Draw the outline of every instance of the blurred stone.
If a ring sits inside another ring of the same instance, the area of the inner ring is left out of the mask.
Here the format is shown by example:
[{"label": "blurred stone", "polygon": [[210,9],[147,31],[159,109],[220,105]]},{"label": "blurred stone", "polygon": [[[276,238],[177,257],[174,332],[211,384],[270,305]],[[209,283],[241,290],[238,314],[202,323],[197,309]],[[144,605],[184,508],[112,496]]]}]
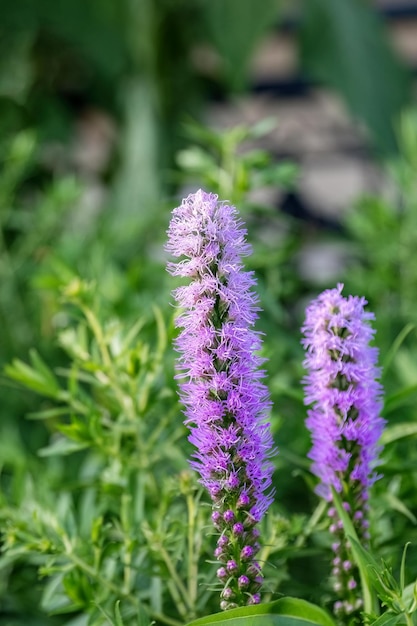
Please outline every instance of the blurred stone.
[{"label": "blurred stone", "polygon": [[72,158],[73,162],[81,174],[101,174],[105,170],[109,163],[116,138],[116,130],[114,122],[107,114],[100,110],[96,109],[87,109],[77,121],[72,148]]},{"label": "blurred stone", "polygon": [[379,180],[378,170],[370,163],[365,163],[361,160],[341,154],[328,154],[324,159],[311,155],[304,160],[301,170],[300,192],[307,200],[308,205],[315,213],[329,217],[340,216],[363,194],[371,191],[373,186],[372,181]]},{"label": "blurred stone", "polygon": [[401,57],[414,66],[417,64],[417,19],[408,20],[401,20],[391,25],[390,30],[394,47],[398,52]]},{"label": "blurred stone", "polygon": [[289,34],[276,31],[264,39],[257,50],[251,63],[250,76],[254,82],[268,81],[290,77],[298,71],[298,51],[294,37]]},{"label": "blurred stone", "polygon": [[346,245],[342,245],[340,241],[326,242],[322,241],[316,244],[307,244],[299,255],[296,261],[299,274],[301,278],[311,283],[319,285],[331,283],[337,281],[344,271],[351,254],[350,250]]}]

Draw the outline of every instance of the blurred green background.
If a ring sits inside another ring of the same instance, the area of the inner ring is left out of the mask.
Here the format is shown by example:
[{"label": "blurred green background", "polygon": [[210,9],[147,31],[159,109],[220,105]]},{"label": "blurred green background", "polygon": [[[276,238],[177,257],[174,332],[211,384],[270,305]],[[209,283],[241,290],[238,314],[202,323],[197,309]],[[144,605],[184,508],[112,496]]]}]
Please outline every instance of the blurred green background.
[{"label": "blurred green background", "polygon": [[[23,354],[34,341],[50,340],[51,303],[47,295],[34,292],[34,280],[42,284],[42,270],[53,257],[86,276],[95,276],[109,299],[123,305],[123,294],[128,282],[137,292],[154,287],[138,259],[152,260],[168,218],[167,208],[184,184],[202,184],[193,173],[200,164],[194,153],[188,160],[175,159],[181,149],[199,141],[185,125],[206,119],[210,103],[232,103],[258,89],[270,89],[277,103],[286,87],[302,100],[311,85],[323,85],[339,95],[353,116],[369,129],[364,148],[376,157],[392,156],[398,148],[395,130],[401,110],[410,103],[411,73],[395,53],[376,7],[361,0],[315,0],[300,2],[217,0],[90,0],[86,3],[76,0],[2,0],[0,4],[0,154],[2,170],[0,193],[2,237],[0,311],[3,333],[1,360],[5,364],[12,355]],[[296,49],[297,64],[287,82],[264,84],[251,69],[251,62],[263,41],[281,29],[290,33]]]},{"label": "blurred green background", "polygon": [[[0,366],[19,358],[25,361],[34,346],[55,372],[68,363],[72,339],[57,343],[56,337],[80,319],[80,311],[67,306],[79,276],[91,287],[99,304],[97,313],[104,321],[116,318],[127,326],[159,305],[172,336],[170,301],[171,279],[165,275],[164,239],[170,212],[182,195],[203,186],[236,203],[246,220],[254,250],[251,266],[257,273],[263,313],[259,324],[264,333],[270,386],[275,406],[272,421],[280,451],[276,477],[281,513],[304,514],[312,505],[305,455],[310,445],[302,425],[305,411],[300,400],[301,359],[299,328],[308,299],[341,279],[350,292],[366,296],[377,316],[378,343],[383,360],[391,367],[385,381],[392,425],[408,423],[414,438],[417,367],[415,343],[417,264],[413,261],[417,242],[417,116],[413,109],[412,68],[394,50],[387,26],[376,6],[362,0],[307,0],[301,1],[247,0],[0,0]],[[361,136],[360,149],[382,174],[376,192],[361,195],[343,215],[336,208],[327,220],[315,214],[308,198],[299,194],[304,169],[282,143],[272,152],[268,140],[281,121],[254,119],[252,127],[209,124],[212,111],[233,110],[258,93],[268,93],[271,111],[282,102],[303,102],[316,87],[334,95]],[[50,404],[17,387],[4,375],[0,411],[0,458],[2,505],[20,504],[23,477],[30,471],[51,473],[51,466],[39,465],[35,452],[50,441],[54,426],[24,419],[25,413],[49,409]],[[417,461],[398,428],[389,439],[403,447],[389,450],[390,507],[403,515],[381,525],[381,553],[389,555],[396,540],[417,535],[405,525],[415,517],[416,470],[401,478],[405,450],[410,468]],[[28,583],[20,568],[5,564],[0,587],[0,625],[34,624],[20,608]],[[272,78],[256,74],[256,58],[265,42],[282,34],[290,39],[296,62],[284,79],[274,75],[275,58],[272,53]],[[314,244],[317,255],[329,242],[344,255],[331,258],[331,281],[301,271],[306,248]],[[308,594],[322,560],[306,573],[305,562],[293,558],[289,576],[282,574],[284,592]],[[13,378],[38,391],[21,372],[9,370]],[[266,192],[279,189],[284,206]],[[167,372],[172,372],[172,352],[168,347]],[[381,495],[379,512],[388,505]],[[284,481],[290,466],[292,479]]]}]

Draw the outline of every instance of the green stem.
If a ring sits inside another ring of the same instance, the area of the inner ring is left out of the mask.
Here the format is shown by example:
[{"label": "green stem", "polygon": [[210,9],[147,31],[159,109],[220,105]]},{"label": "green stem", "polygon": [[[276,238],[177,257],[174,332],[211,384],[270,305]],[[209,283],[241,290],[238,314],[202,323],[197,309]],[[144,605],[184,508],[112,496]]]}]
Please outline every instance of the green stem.
[{"label": "green stem", "polygon": [[112,362],[109,354],[104,336],[100,325],[97,318],[94,314],[92,310],[85,306],[81,304],[81,309],[85,316],[92,330],[95,337],[104,363],[107,368],[112,372]]},{"label": "green stem", "polygon": [[161,613],[153,611],[149,611],[150,617],[151,617],[155,620],[160,621],[170,626],[183,626],[183,622],[181,622],[173,618],[171,618]]},{"label": "green stem", "polygon": [[175,585],[183,599],[186,606],[191,612],[192,608],[188,594],[187,589],[186,589],[175,568],[169,555],[163,546],[160,545],[159,548],[160,553],[166,565],[171,576],[172,581]]},{"label": "green stem", "polygon": [[306,540],[317,525],[322,516],[326,510],[327,506],[327,502],[324,500],[320,500],[320,501],[306,525],[304,529],[297,538],[295,542],[295,548],[301,548],[304,544]]},{"label": "green stem", "polygon": [[187,494],[186,502],[187,500],[188,522],[188,591],[190,603],[195,606],[197,598],[198,570],[198,551],[194,550],[195,546],[194,538],[195,536],[195,527],[196,509],[194,500],[192,494]]},{"label": "green stem", "polygon": [[99,583],[99,585],[106,588],[118,597],[121,597],[128,601],[138,609],[140,605],[138,599],[130,594],[126,594],[122,592],[119,586],[102,577],[99,572],[92,567],[77,555],[71,552],[66,555],[74,564]]},{"label": "green stem", "polygon": [[187,618],[188,613],[187,608],[173,580],[167,580],[167,586],[168,590],[173,600],[177,610],[183,619],[188,621]]},{"label": "green stem", "polygon": [[[363,593],[364,613],[373,614],[379,615],[379,607],[369,581],[369,577],[366,565],[358,552],[356,547],[352,544],[352,552],[358,568],[361,581],[362,595]],[[360,542],[353,524],[345,510],[343,508],[341,500],[336,490],[332,487],[332,500],[339,516],[342,521],[346,538],[349,542],[350,537],[360,546]]]}]

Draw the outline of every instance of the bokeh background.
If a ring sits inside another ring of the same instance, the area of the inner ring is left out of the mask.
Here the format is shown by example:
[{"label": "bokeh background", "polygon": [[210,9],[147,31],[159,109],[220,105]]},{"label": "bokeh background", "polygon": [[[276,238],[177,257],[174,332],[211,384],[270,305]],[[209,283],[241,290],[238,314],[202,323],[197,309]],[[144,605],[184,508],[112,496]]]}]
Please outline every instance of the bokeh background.
[{"label": "bokeh background", "polygon": [[[238,204],[247,222],[255,254],[250,263],[257,273],[264,314],[259,325],[265,332],[272,395],[275,404],[274,431],[280,443],[277,480],[282,506],[302,513],[309,505],[298,473],[309,444],[307,434],[287,415],[301,415],[299,396],[302,372],[299,328],[307,299],[342,280],[351,292],[366,296],[377,315],[378,344],[382,355],[393,361],[392,345],[402,331],[401,350],[395,352],[396,370],[386,380],[388,391],[403,390],[390,406],[407,405],[395,419],[415,424],[414,402],[417,382],[416,344],[411,338],[416,321],[417,247],[417,115],[414,109],[417,60],[417,2],[391,0],[0,0],[0,364],[3,368],[15,358],[26,360],[33,346],[56,369],[67,359],[55,338],[69,321],[62,311],[62,288],[79,276],[95,285],[108,313],[130,321],[157,304],[166,312],[171,282],[164,272],[164,240],[170,212],[184,194],[203,186]],[[40,447],[49,441],[49,427],[23,418],[44,404],[30,393],[16,388],[4,376],[0,414],[0,466],[4,503]],[[0,608],[17,613],[25,577],[10,567],[0,580]],[[298,582],[288,591],[304,593],[310,583],[303,564],[291,570]],[[399,520],[386,541],[387,554],[406,524]],[[416,515],[412,491],[415,475],[401,492]],[[293,462],[294,480],[280,482],[289,465]],[[391,488],[396,499],[400,488],[397,482]],[[397,470],[402,451],[394,453]],[[0,618],[0,624],[22,623]]]}]

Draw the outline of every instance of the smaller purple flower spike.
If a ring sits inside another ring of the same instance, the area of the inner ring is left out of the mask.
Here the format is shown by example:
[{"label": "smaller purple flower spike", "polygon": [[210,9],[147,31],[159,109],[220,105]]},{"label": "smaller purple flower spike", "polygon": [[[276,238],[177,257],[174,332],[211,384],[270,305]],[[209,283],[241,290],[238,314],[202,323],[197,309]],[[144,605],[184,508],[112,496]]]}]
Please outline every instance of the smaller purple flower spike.
[{"label": "smaller purple flower spike", "polygon": [[246,240],[246,233],[234,207],[219,201],[216,195],[199,190],[185,198],[180,206],[174,209],[168,232],[167,250],[180,261],[167,263],[171,275],[189,278],[190,283],[174,290],[174,297],[182,310],[175,323],[181,328],[176,344],[179,355],[177,366],[181,400],[185,407],[186,424],[190,429],[189,441],[197,448],[191,465],[198,473],[211,498],[213,505],[212,521],[221,538],[215,550],[215,556],[224,565],[218,569],[218,578],[223,582],[229,574],[221,595],[221,609],[259,602],[260,570],[253,560],[259,549],[257,526],[272,502],[272,438],[267,420],[270,404],[267,390],[262,381],[264,373],[260,368],[263,361],[258,353],[261,346],[261,336],[253,328],[258,312],[258,299],[252,288],[257,284],[252,273],[244,270],[242,258],[251,252]]},{"label": "smaller purple flower spike", "polygon": [[[305,403],[310,406],[306,423],[311,432],[313,444],[309,456],[312,460],[312,470],[320,480],[316,492],[331,503],[331,487],[343,495],[343,506],[350,516],[360,539],[366,543],[369,537],[367,516],[368,508],[369,489],[379,477],[375,470],[381,448],[378,444],[385,422],[380,416],[382,405],[382,388],[378,381],[381,372],[377,366],[378,349],[369,345],[375,333],[369,322],[375,318],[373,314],[365,311],[366,299],[355,296],[344,297],[342,293],[343,285],[339,284],[336,288],[325,291],[307,307],[305,325],[301,328],[304,335],[303,344],[307,352],[304,365],[308,373],[304,380],[305,390]],[[342,523],[332,505],[329,509],[330,525],[329,529],[333,536],[332,549],[334,553],[332,576],[334,581],[334,588],[340,598],[335,605],[335,611],[342,622],[362,608],[358,571],[353,562],[350,547],[345,540]]]}]

